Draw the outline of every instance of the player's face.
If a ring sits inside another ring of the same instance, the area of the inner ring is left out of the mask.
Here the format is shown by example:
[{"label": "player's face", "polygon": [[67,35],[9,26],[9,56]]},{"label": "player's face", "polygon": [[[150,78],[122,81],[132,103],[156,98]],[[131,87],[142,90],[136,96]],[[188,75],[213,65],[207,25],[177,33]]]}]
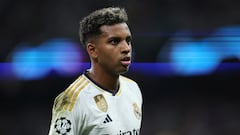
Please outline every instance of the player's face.
[{"label": "player's face", "polygon": [[96,44],[97,56],[97,61],[101,68],[107,72],[109,72],[115,74],[119,74],[128,71],[131,61],[132,46],[131,45],[131,34],[127,24],[125,23],[119,23],[121,24],[110,25],[106,25],[99,27],[102,32],[102,33],[97,40]]}]

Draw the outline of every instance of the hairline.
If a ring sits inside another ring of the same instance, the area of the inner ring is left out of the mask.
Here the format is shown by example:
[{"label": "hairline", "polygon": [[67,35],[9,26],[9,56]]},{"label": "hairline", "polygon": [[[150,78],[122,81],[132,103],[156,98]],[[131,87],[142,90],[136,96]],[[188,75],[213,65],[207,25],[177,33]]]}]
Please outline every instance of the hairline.
[{"label": "hairline", "polygon": [[[98,10],[96,10],[83,18],[80,22],[82,27],[81,26],[80,32],[80,36],[81,42],[85,48],[89,41],[102,34],[103,31],[101,29],[102,26],[112,26],[118,24],[124,23],[128,25],[128,16],[125,9],[124,8],[116,7],[111,7],[107,8],[103,8]],[[85,27],[89,25],[93,24],[94,27],[94,22],[91,22],[95,19],[97,19],[96,21],[100,21],[100,22],[96,22],[95,28],[93,27],[92,29],[84,28]],[[101,22],[101,19],[99,20],[99,16],[102,16],[103,18],[108,15],[113,15],[113,19],[111,21],[111,17],[109,16],[105,19],[102,20],[104,22]],[[119,12],[117,12],[115,13],[114,10]],[[88,21],[90,22],[85,22]],[[85,31],[86,33],[83,32]],[[97,18],[97,14],[98,16]]]}]

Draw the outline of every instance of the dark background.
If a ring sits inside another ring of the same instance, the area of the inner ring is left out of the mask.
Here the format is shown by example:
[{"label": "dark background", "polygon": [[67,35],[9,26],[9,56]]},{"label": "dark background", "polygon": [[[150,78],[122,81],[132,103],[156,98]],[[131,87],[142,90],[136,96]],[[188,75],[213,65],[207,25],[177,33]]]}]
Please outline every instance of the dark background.
[{"label": "dark background", "polygon": [[[145,63],[166,62],[166,60],[161,61],[157,60],[158,53],[164,46],[175,31],[188,30],[194,33],[202,33],[191,37],[200,38],[207,36],[205,34],[214,30],[220,27],[231,25],[240,25],[240,1],[234,0],[183,0],[179,1],[171,0],[146,0],[142,1],[132,0],[107,0],[103,1],[95,0],[82,1],[72,0],[67,1],[61,0],[0,0],[0,63],[6,63],[10,62],[8,58],[13,49],[21,43],[26,42],[34,46],[36,46],[49,39],[56,38],[67,38],[79,43],[78,29],[79,27],[79,20],[84,16],[96,9],[109,6],[118,6],[123,7],[127,10],[129,17],[129,25],[132,31],[135,55],[134,56],[134,61],[140,63]],[[163,75],[145,74],[132,68],[126,75],[130,77],[138,83],[142,90],[144,99],[143,116],[142,135],[240,135],[240,119],[239,96],[238,92],[239,88],[240,73],[239,70],[231,70],[219,73],[221,65],[225,63],[238,64],[239,60],[235,58],[231,58],[223,61],[215,71],[206,75],[185,76],[173,75]],[[78,75],[64,77],[53,73],[44,78],[36,80],[20,80],[5,78],[1,77],[0,86],[1,103],[0,118],[1,122],[0,127],[0,134],[5,135],[46,135],[49,129],[51,116],[51,111],[54,98],[70,84]],[[85,62],[89,62],[86,57]]]}]

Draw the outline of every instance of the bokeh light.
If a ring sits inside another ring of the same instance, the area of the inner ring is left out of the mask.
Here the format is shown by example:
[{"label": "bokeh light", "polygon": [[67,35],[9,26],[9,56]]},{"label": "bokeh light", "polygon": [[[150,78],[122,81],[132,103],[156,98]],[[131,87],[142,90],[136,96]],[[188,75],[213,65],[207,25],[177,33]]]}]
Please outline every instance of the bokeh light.
[{"label": "bokeh light", "polygon": [[23,79],[38,79],[42,78],[46,76],[52,71],[56,72],[57,74],[64,75],[70,75],[78,73],[80,69],[82,57],[81,51],[77,44],[69,40],[65,39],[53,39],[43,43],[36,47],[30,47],[30,46],[26,44],[22,44],[17,47],[12,54],[12,60],[13,70],[17,77]]}]

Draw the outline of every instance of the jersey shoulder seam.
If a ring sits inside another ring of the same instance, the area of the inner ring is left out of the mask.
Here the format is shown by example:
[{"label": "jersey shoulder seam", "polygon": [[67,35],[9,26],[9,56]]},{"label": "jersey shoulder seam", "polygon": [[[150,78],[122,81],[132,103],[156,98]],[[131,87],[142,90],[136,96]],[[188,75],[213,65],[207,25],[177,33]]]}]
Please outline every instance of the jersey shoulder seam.
[{"label": "jersey shoulder seam", "polygon": [[121,78],[126,81],[129,82],[133,82],[134,83],[136,82],[131,79],[127,77],[121,75],[120,78]]},{"label": "jersey shoulder seam", "polygon": [[89,80],[82,76],[81,76],[73,82],[70,86],[55,99],[54,107],[56,111],[64,110],[66,111],[70,111],[70,113],[73,109],[77,101],[78,96],[82,90],[84,90],[85,87],[89,84]]}]

